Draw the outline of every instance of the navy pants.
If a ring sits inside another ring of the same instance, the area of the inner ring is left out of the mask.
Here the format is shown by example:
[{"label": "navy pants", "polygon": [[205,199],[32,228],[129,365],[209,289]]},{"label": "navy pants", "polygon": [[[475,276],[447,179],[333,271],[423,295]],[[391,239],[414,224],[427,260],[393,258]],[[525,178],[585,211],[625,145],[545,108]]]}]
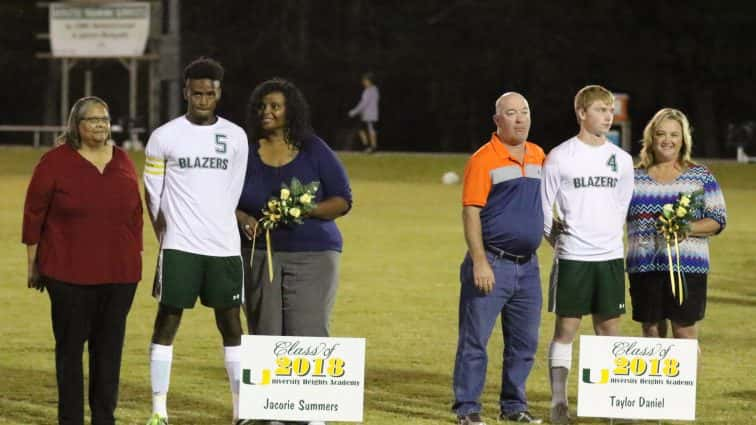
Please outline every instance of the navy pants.
[{"label": "navy pants", "polygon": [[500,409],[503,414],[511,414],[528,409],[525,391],[525,384],[533,365],[538,341],[542,301],[538,262],[534,254],[528,262],[521,264],[486,253],[494,274],[495,282],[492,292],[483,295],[474,285],[472,260],[468,254],[463,262],[460,271],[461,287],[459,309],[459,335],[453,379],[455,402],[452,408],[459,416],[481,411],[479,399],[484,387],[488,360],[486,348],[497,318],[501,317],[504,343],[502,382],[500,396]]},{"label": "navy pants", "polygon": [[132,304],[137,284],[77,285],[46,279],[46,285],[51,301],[52,324],[55,340],[56,373],[58,390],[58,424],[63,425],[84,425],[84,402],[82,354],[86,342],[89,354],[89,403],[93,425],[115,425],[114,413],[117,403],[122,351],[127,315]]}]

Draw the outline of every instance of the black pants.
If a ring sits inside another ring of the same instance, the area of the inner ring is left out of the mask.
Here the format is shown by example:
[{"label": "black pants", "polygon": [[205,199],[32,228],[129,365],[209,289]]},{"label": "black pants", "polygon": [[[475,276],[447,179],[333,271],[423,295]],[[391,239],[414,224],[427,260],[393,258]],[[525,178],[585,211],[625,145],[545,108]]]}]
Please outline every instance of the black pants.
[{"label": "black pants", "polygon": [[56,372],[58,391],[58,420],[60,425],[83,425],[84,421],[82,356],[85,342],[88,342],[89,360],[89,402],[91,413],[92,425],[115,425],[114,412],[117,404],[122,350],[127,316],[135,294],[136,284],[77,285],[46,279],[46,285],[51,301],[52,325],[56,343]]}]

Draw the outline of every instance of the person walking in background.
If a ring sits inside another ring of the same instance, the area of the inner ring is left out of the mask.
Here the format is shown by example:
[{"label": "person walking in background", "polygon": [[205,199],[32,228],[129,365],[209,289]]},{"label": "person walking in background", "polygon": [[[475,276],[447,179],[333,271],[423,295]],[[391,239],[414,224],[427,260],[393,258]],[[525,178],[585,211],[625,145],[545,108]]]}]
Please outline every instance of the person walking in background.
[{"label": "person walking in background", "polygon": [[242,128],[215,114],[221,91],[224,70],[218,62],[204,57],[191,62],[184,70],[184,97],[187,102],[186,114],[167,123],[155,130],[148,141],[144,171],[145,195],[155,233],[161,244],[153,293],[159,301],[150,350],[150,366],[153,400],[153,414],[148,425],[168,424],[167,403],[174,340],[184,309],[193,308],[198,297],[204,305],[214,309],[216,324],[222,338],[225,362],[233,399],[233,416],[235,424],[251,423],[238,418],[238,402],[242,330],[239,307],[244,301],[243,276],[239,235],[236,228],[235,210],[243,184],[247,161],[248,145],[246,135]]},{"label": "person walking in background", "polygon": [[348,112],[349,117],[353,117],[359,115],[362,123],[358,134],[362,144],[365,148],[365,152],[370,153],[374,152],[377,148],[377,132],[376,128],[379,117],[379,102],[380,96],[378,88],[374,83],[374,77],[372,73],[364,73],[362,79],[363,91],[359,103]]},{"label": "person walking in background", "polygon": [[46,287],[51,303],[52,326],[55,339],[55,358],[58,393],[58,423],[62,425],[84,425],[84,401],[82,354],[86,342],[89,355],[89,402],[92,425],[115,425],[114,413],[117,406],[122,352],[127,318],[141,274],[142,228],[142,208],[136,171],[132,162],[124,151],[110,144],[110,119],[108,106],[102,99],[90,96],[79,99],[69,113],[67,130],[61,138],[64,142],[43,155],[32,176],[26,196],[23,221],[22,242],[27,245],[28,261],[28,287],[43,291]]},{"label": "person walking in background", "polygon": [[[709,268],[709,237],[720,233],[726,225],[726,209],[723,194],[717,181],[709,169],[692,161],[691,156],[693,142],[687,117],[680,110],[665,108],[658,111],[645,127],[640,160],[635,170],[635,185],[627,219],[628,245],[627,264],[634,321],[641,322],[643,337],[665,337],[667,333],[667,320],[671,320],[673,337],[678,338],[697,338],[696,323],[704,318],[706,305],[707,275]],[[664,235],[658,234],[656,225],[664,204],[674,204],[680,193],[689,194],[702,191],[703,203],[693,210],[694,221],[690,222],[690,229],[678,246],[680,265],[687,287],[687,294],[681,306],[672,294]]]},{"label": "person walking in background", "polygon": [[[555,261],[550,291],[549,310],[556,313],[554,334],[549,350],[549,369],[552,392],[551,423],[564,424],[569,422],[566,386],[572,359],[572,343],[579,329],[582,315],[592,314],[594,329],[597,335],[617,336],[620,315],[625,312],[623,227],[633,188],[633,163],[629,154],[607,140],[606,135],[612,125],[614,96],[602,86],[590,85],[579,90],[574,101],[574,108],[580,128],[578,135],[560,144],[549,153],[545,161],[541,192],[544,217],[544,234],[555,249]],[[559,216],[553,215],[554,208]]]},{"label": "person walking in background", "polygon": [[[334,153],[323,140],[314,134],[310,122],[309,107],[301,91],[289,81],[275,77],[258,85],[251,94],[248,108],[249,164],[237,214],[240,230],[244,234],[242,250],[245,268],[245,288],[247,292],[245,310],[250,333],[258,335],[314,336],[329,337],[329,321],[337,290],[342,237],[335,220],[349,212],[352,202],[352,195],[346,171]],[[278,197],[283,183],[289,185],[294,177],[304,184],[320,182],[314,200],[316,207],[303,220],[302,224],[278,227],[270,232],[273,255],[273,278],[271,283],[266,264],[266,239],[258,222],[262,217],[261,211],[272,196]],[[257,237],[256,250],[252,251],[252,239]]]},{"label": "person walking in background", "polygon": [[486,347],[497,318],[501,318],[505,344],[500,399],[500,419],[520,423],[542,423],[529,413],[525,389],[526,380],[532,368],[538,341],[542,296],[536,250],[540,244],[543,220],[540,195],[541,175],[544,153],[540,147],[527,141],[531,120],[528,102],[519,93],[507,92],[496,101],[494,120],[497,129],[486,144],[473,154],[465,169],[463,192],[463,226],[468,250],[460,269],[459,334],[453,378],[454,406],[459,425],[485,425],[480,415],[481,407],[479,399],[484,387],[487,365]]}]

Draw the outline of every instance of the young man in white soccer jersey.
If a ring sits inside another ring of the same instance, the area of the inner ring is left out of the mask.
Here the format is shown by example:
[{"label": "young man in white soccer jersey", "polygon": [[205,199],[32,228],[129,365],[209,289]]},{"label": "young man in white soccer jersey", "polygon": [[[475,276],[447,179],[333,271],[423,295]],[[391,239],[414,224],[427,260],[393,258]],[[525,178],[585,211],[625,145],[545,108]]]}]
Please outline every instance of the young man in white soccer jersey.
[{"label": "young man in white soccer jersey", "polygon": [[551,424],[569,424],[566,390],[567,378],[572,358],[572,343],[578,331],[583,314],[592,314],[594,329],[597,335],[617,335],[619,316],[625,312],[623,228],[633,189],[633,163],[629,154],[607,140],[606,135],[612,125],[614,96],[602,86],[590,85],[580,90],[575,97],[574,108],[580,128],[578,135],[562,143],[550,152],[544,165],[541,189],[545,236],[555,248],[555,268],[552,272],[549,309],[557,314],[554,333],[549,352],[549,367],[552,392]]},{"label": "young man in white soccer jersey", "polygon": [[153,414],[147,425],[164,425],[168,423],[166,400],[169,386],[173,343],[184,309],[193,307],[198,296],[202,304],[214,309],[216,322],[222,338],[226,368],[232,392],[234,425],[248,422],[238,419],[238,397],[240,373],[241,334],[240,307],[243,301],[243,272],[235,211],[242,188],[247,165],[248,149],[246,134],[242,128],[216,115],[215,110],[221,95],[221,83],[224,71],[220,64],[210,58],[198,58],[184,69],[184,97],[187,102],[186,114],[163,125],[153,132],[147,145],[144,175],[145,196],[155,232],[160,242],[160,250],[153,293],[160,302],[155,322],[150,353],[150,365],[153,400]]}]

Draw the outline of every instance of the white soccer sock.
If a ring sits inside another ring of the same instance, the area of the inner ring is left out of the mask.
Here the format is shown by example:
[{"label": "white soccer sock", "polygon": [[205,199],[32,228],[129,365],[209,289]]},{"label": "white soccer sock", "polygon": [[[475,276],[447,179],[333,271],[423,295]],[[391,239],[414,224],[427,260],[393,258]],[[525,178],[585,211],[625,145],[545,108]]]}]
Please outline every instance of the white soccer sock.
[{"label": "white soccer sock", "polygon": [[172,345],[162,345],[153,343],[150,347],[150,367],[152,391],[153,413],[167,418],[167,393],[169,388],[173,349]]},{"label": "white soccer sock", "polygon": [[552,341],[549,350],[549,375],[552,392],[552,407],[562,403],[567,404],[567,383],[569,371],[571,366],[572,352],[572,343],[566,344]]},{"label": "white soccer sock", "polygon": [[549,348],[549,367],[562,367],[569,370],[571,368],[572,352],[572,343],[565,344],[554,341],[552,341]]},{"label": "white soccer sock", "polygon": [[224,360],[232,395],[233,413],[233,417],[234,419],[238,418],[238,403],[240,383],[241,371],[240,360],[241,362],[241,346],[224,346]]}]

